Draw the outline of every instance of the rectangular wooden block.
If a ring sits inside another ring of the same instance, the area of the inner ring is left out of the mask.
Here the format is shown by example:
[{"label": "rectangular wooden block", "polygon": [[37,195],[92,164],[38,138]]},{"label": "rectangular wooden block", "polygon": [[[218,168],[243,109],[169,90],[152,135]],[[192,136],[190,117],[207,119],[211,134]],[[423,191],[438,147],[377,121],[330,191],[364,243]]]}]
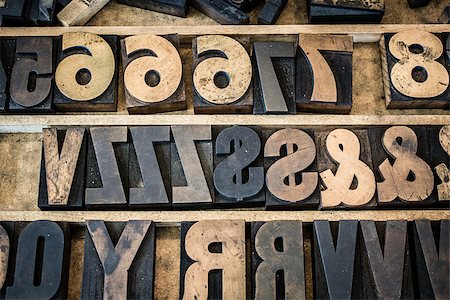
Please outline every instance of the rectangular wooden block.
[{"label": "rectangular wooden block", "polygon": [[80,26],[84,25],[98,12],[111,0],[88,0],[90,1],[82,0],[73,0],[65,6],[63,10],[58,13],[57,17],[61,24],[65,26]]},{"label": "rectangular wooden block", "polygon": [[315,209],[319,206],[320,199],[319,184],[319,176],[317,170],[316,149],[313,130],[307,129],[285,128],[283,129],[267,129],[262,132],[264,144],[264,159],[266,198],[266,209],[280,210]]},{"label": "rectangular wooden block", "polygon": [[250,20],[249,16],[225,0],[216,0],[212,1],[208,0],[190,0],[190,5],[197,10],[211,18],[217,22],[223,25],[235,25],[248,24]]},{"label": "rectangular wooden block", "polygon": [[435,126],[427,128],[427,138],[430,149],[429,150],[429,156],[426,158],[434,172],[434,181],[436,185],[437,199],[437,205],[445,207],[448,207],[450,203],[450,125],[445,126]]},{"label": "rectangular wooden block", "polygon": [[284,8],[287,3],[287,0],[266,0],[264,5],[258,17],[258,24],[268,25],[273,24],[275,24],[277,20]]},{"label": "rectangular wooden block", "polygon": [[46,26],[51,25],[54,21],[54,17],[56,5],[56,0],[31,0],[28,4],[28,11],[27,16],[28,22],[34,25],[42,26]]},{"label": "rectangular wooden block", "polygon": [[180,17],[186,17],[188,5],[188,0],[144,0],[146,1],[138,0],[118,0],[118,4],[119,3],[131,6],[159,12]]},{"label": "rectangular wooden block", "polygon": [[128,113],[152,113],[172,111],[186,109],[186,102],[183,66],[179,52],[180,46],[178,35],[174,34],[172,35],[158,36],[150,34],[131,36],[121,40],[121,46],[122,60],[124,67],[124,85]]},{"label": "rectangular wooden block", "polygon": [[260,2],[263,2],[260,0],[227,0],[229,3],[236,7],[240,10],[245,12],[249,12],[253,10]]},{"label": "rectangular wooden block", "polygon": [[263,160],[261,142],[261,128],[256,126],[248,127],[241,126],[223,127],[218,126],[213,128],[214,152],[214,184],[216,192],[215,204],[222,207],[238,207],[261,206],[265,203],[264,176]]},{"label": "rectangular wooden block", "polygon": [[[0,113],[6,113],[8,108],[9,93],[10,81],[12,70],[14,64],[16,48],[16,39],[12,38],[2,38],[0,41],[0,57],[3,70],[4,74],[2,74],[2,79],[3,79],[0,83]],[[0,70],[0,74],[2,73]]]},{"label": "rectangular wooden block", "polygon": [[362,0],[344,0],[340,1],[332,0],[308,0],[308,11],[310,23],[357,23],[380,23],[383,17],[385,9],[385,0],[370,0],[366,1]]},{"label": "rectangular wooden block", "polygon": [[12,285],[14,269],[15,254],[14,239],[14,222],[5,222],[1,221],[0,224],[0,298],[4,299],[6,287]]},{"label": "rectangular wooden block", "polygon": [[23,26],[26,21],[26,13],[27,9],[26,0],[5,0],[4,6],[1,8],[0,12],[2,19],[2,26]]},{"label": "rectangular wooden block", "polygon": [[53,129],[43,129],[43,139],[39,189],[38,201],[38,205],[41,210],[82,209],[84,204],[86,157],[86,139],[85,128],[71,128],[64,130]]}]

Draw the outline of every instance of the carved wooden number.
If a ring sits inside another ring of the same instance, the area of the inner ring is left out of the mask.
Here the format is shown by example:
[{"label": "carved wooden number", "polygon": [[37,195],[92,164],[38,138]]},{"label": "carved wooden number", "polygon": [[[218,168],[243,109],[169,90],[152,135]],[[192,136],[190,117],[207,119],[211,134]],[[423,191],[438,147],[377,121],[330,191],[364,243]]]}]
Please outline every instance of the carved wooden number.
[{"label": "carved wooden number", "polygon": [[58,50],[58,59],[59,63],[55,72],[56,89],[54,102],[57,107],[63,110],[74,111],[115,111],[117,102],[117,71],[115,59],[116,49],[116,36],[106,36],[102,37],[90,33],[72,32],[63,34],[61,44]]},{"label": "carved wooden number", "polygon": [[163,37],[149,34],[128,37],[122,41],[122,55],[125,69],[124,74],[124,83],[126,92],[127,108],[130,113],[141,113],[160,112],[178,110],[186,108],[186,101],[184,87],[182,62],[178,51],[179,47],[179,41],[176,35],[168,36],[167,39]]},{"label": "carved wooden number", "polygon": [[268,223],[258,222],[251,223],[252,239],[252,299],[305,299],[305,272],[304,261],[302,221],[273,221]]},{"label": "carved wooden number", "polygon": [[321,112],[344,113],[349,113],[352,106],[352,64],[353,40],[351,36],[324,35],[300,34],[299,39],[299,45],[302,51],[297,57],[296,82],[296,95],[297,109],[302,111]]},{"label": "carved wooden number", "polygon": [[147,126],[145,127],[131,127],[130,131],[133,142],[132,142],[130,151],[129,174],[130,195],[129,196],[129,205],[138,207],[155,206],[166,206],[170,205],[167,191],[170,191],[170,126]]},{"label": "carved wooden number", "polygon": [[253,114],[279,114],[296,113],[295,92],[295,48],[293,43],[255,42],[253,46],[253,52],[255,73],[254,96],[254,103]]},{"label": "carved wooden number", "polygon": [[86,185],[85,200],[86,206],[95,206],[99,207],[112,205],[119,206],[123,206],[127,204],[127,197],[125,193],[128,192],[128,168],[129,146],[127,143],[127,127],[95,127],[90,129],[90,138],[88,144],[87,164],[88,168],[86,178]]},{"label": "carved wooden number", "polygon": [[[266,193],[266,208],[290,208],[315,207],[319,206],[318,181],[317,164],[315,163],[316,153],[316,149],[314,141],[307,132],[296,129],[287,128],[275,132],[266,140],[264,151],[264,165],[267,169],[266,174],[266,186],[269,193]],[[285,155],[281,154],[285,151]]]},{"label": "carved wooden number", "polygon": [[383,61],[383,78],[385,86],[386,101],[388,108],[443,108],[448,107],[450,99],[449,88],[449,71],[445,68],[444,55],[444,47],[441,38],[441,34],[434,34],[421,30],[407,30],[394,34],[385,34],[380,42],[381,54]]},{"label": "carved wooden number", "polygon": [[0,289],[1,291],[5,282],[8,268],[9,256],[10,246],[10,242],[8,234],[6,230],[0,225]]},{"label": "carved wooden number", "polygon": [[212,173],[212,151],[211,130],[211,126],[171,126],[174,142],[172,145],[172,162],[171,166],[172,190],[172,200],[174,205],[210,205],[213,201],[213,186],[211,181]]},{"label": "carved wooden number", "polygon": [[382,143],[386,152],[395,160],[393,164],[390,163],[389,159],[385,159],[378,167],[384,181],[377,183],[378,200],[380,204],[389,204],[396,200],[403,202],[420,202],[428,199],[432,193],[434,188],[434,177],[430,166],[417,155],[418,147],[418,140],[415,132],[411,128],[403,126],[394,126],[386,130],[382,138]]},{"label": "carved wooden number", "polygon": [[80,299],[153,299],[154,260],[155,252],[155,226],[152,221],[132,221],[124,223],[105,223],[101,221],[87,221],[84,254],[83,282]]},{"label": "carved wooden number", "polygon": [[218,35],[199,36],[193,41],[194,63],[193,81],[194,91],[194,109],[196,113],[251,113],[253,105],[252,84],[252,67],[250,57],[245,47],[239,42],[229,37]]},{"label": "carved wooden number", "polygon": [[245,239],[245,222],[242,220],[237,221],[233,220],[215,220],[211,221],[200,221],[196,223],[181,222],[181,265],[180,288],[180,299],[246,299],[246,278],[245,273],[246,262]]},{"label": "carved wooden number", "polygon": [[[239,206],[258,205],[265,201],[265,195],[262,189],[264,184],[264,173],[263,164],[261,156],[261,142],[257,132],[250,127],[236,126],[222,129],[215,139],[215,144],[214,163],[215,167],[214,172],[214,183],[216,190],[216,203],[223,204],[233,205],[233,207]],[[259,132],[261,130],[256,128]]]},{"label": "carved wooden number", "polygon": [[79,209],[83,207],[85,180],[86,147],[85,128],[70,128],[65,131],[60,131],[56,129],[43,129],[43,144],[39,193],[39,205],[40,209],[58,209],[61,207],[67,207]]},{"label": "carved wooden number", "polygon": [[367,132],[363,130],[353,132],[346,129],[336,129],[331,132],[327,131],[316,133],[316,141],[319,150],[318,167],[325,188],[321,192],[321,208],[352,207],[371,207],[375,205],[374,195],[376,186],[374,174],[371,168],[371,155]]},{"label": "carved wooden number", "polygon": [[450,201],[450,169],[449,171],[450,165],[450,125],[442,127],[439,132],[439,143],[444,151],[437,152],[440,158],[440,160],[444,160],[444,162],[435,167],[436,172],[441,182],[441,183],[437,185],[438,201]]}]

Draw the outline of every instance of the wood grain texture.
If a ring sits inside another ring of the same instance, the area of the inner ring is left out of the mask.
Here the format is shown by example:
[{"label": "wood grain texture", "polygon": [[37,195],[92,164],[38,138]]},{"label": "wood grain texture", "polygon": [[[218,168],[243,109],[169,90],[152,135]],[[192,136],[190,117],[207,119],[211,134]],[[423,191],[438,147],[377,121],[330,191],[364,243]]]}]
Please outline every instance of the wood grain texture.
[{"label": "wood grain texture", "polygon": [[6,279],[8,267],[9,257],[10,245],[10,241],[9,236],[6,230],[0,224],[0,290],[2,290]]},{"label": "wood grain texture", "polygon": [[58,13],[57,17],[61,24],[65,26],[80,26],[85,24],[99,11],[111,0],[72,0],[63,10]]}]

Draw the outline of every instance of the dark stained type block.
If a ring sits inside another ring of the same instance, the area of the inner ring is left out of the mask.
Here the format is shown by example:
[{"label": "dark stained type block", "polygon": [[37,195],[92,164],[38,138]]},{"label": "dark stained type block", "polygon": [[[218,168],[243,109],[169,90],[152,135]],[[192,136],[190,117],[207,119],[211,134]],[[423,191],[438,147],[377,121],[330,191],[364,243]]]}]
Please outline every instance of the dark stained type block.
[{"label": "dark stained type block", "polygon": [[188,0],[118,0],[118,3],[141,8],[145,9],[159,12],[171,15],[182,17],[186,17],[187,10],[188,6]]},{"label": "dark stained type block", "polygon": [[26,20],[26,15],[27,9],[26,0],[5,0],[4,6],[0,8],[0,13],[2,21],[1,25],[4,26],[6,25],[11,26],[23,26]]},{"label": "dark stained type block", "polygon": [[56,0],[29,0],[28,5],[28,12],[27,14],[28,22],[34,25],[42,26],[46,26],[50,25],[54,22],[54,18],[56,5]]},{"label": "dark stained type block", "polygon": [[268,25],[273,24],[275,24],[277,20],[284,8],[287,3],[287,0],[266,0],[264,5],[258,17],[258,24]]},{"label": "dark stained type block", "polygon": [[312,23],[328,23],[332,24],[339,23],[380,23],[383,17],[385,9],[385,0],[338,0],[340,1],[332,0],[307,0],[309,20]]},{"label": "dark stained type block", "polygon": [[189,4],[194,8],[211,18],[217,22],[223,25],[235,25],[248,24],[250,19],[249,16],[225,0],[190,0]]},{"label": "dark stained type block", "polygon": [[408,0],[408,3],[411,8],[414,8],[426,6],[430,3],[430,0]]}]

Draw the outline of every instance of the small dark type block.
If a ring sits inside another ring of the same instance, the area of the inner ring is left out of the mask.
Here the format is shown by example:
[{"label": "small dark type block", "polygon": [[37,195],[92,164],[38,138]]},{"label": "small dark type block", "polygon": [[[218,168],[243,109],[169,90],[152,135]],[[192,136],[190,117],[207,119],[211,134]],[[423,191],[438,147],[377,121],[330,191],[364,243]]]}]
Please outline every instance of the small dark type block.
[{"label": "small dark type block", "polygon": [[436,194],[434,186],[434,175],[429,165],[424,159],[429,159],[430,155],[429,149],[430,145],[427,136],[427,129],[422,126],[414,126],[410,127],[402,126],[395,126],[391,127],[377,127],[369,129],[370,141],[375,176],[377,183],[377,199],[379,207],[398,207],[431,206],[436,203]]},{"label": "small dark type block", "polygon": [[410,108],[448,108],[450,101],[450,93],[449,74],[448,67],[445,60],[446,52],[442,46],[445,42],[445,34],[439,33],[432,33],[421,30],[406,30],[396,33],[388,33],[384,34],[380,41],[380,47],[382,62],[384,88],[387,107],[397,109]]},{"label": "small dark type block", "polygon": [[5,74],[4,81],[0,84],[4,85],[4,97],[0,98],[0,113],[4,113],[7,112],[9,94],[9,90],[11,75],[15,59],[16,49],[16,38],[2,38],[0,41],[0,53],[1,63]]},{"label": "small dark type block", "polygon": [[438,20],[441,23],[445,24],[449,24],[450,22],[450,2],[449,5],[446,6],[442,12],[442,13]]},{"label": "small dark type block", "polygon": [[163,13],[180,17],[186,17],[188,5],[188,0],[119,0],[118,3],[119,3],[140,8]]},{"label": "small dark type block", "polygon": [[68,282],[70,250],[71,250],[69,225],[65,223],[58,224],[50,221],[36,221],[29,223],[14,222],[14,231],[10,237],[10,249],[8,273],[8,278],[4,287],[4,297],[7,299],[66,299]]},{"label": "small dark type block", "polygon": [[252,112],[253,104],[252,66],[249,54],[249,40],[246,39],[241,42],[230,37],[219,35],[208,35],[195,38],[193,42],[193,94],[194,109],[195,113],[208,113],[212,114],[227,113],[231,113],[235,114]]},{"label": "small dark type block", "polygon": [[190,0],[189,4],[194,8],[211,18],[217,22],[223,25],[235,25],[248,24],[250,20],[249,16],[225,0]]},{"label": "small dark type block", "polygon": [[308,11],[310,23],[331,23],[329,24],[338,23],[380,23],[384,15],[385,9],[385,0],[370,0],[366,1],[362,0],[342,0],[338,1],[332,0],[308,0]]},{"label": "small dark type block", "polygon": [[255,42],[253,45],[253,57],[254,88],[254,101],[253,114],[296,114],[295,84],[295,47],[294,43],[275,42]]},{"label": "small dark type block", "polygon": [[86,136],[84,128],[70,128],[66,130],[53,129],[43,129],[43,138],[40,175],[38,205],[41,210],[63,209],[82,209],[84,202],[85,177],[86,159]]},{"label": "small dark type block", "polygon": [[28,4],[28,22],[33,24],[42,26],[49,25],[54,22],[54,16],[55,12],[56,0],[31,0]]},{"label": "small dark type block", "polygon": [[436,222],[431,222],[428,220],[415,220],[413,224],[414,250],[415,254],[414,274],[416,274],[414,284],[416,288],[416,293],[415,298],[426,299],[450,299],[450,293],[449,277],[450,267],[450,220],[443,220]]},{"label": "small dark type block", "polygon": [[132,220],[127,222],[114,222],[106,223],[102,221],[87,221],[86,226],[84,254],[83,281],[80,299],[153,299],[153,289],[155,254],[155,224],[151,221],[136,221]]},{"label": "small dark type block", "polygon": [[260,136],[262,130],[258,127],[231,126],[233,127],[215,127],[213,130],[213,140],[215,140],[214,153],[214,184],[216,191],[216,196],[215,203],[219,205],[236,207],[257,206],[263,205],[265,200],[264,181],[264,173],[262,151]]},{"label": "small dark type block", "polygon": [[129,202],[129,206],[133,208],[160,207],[170,207],[169,199],[173,198],[172,197],[170,172],[171,164],[170,126],[147,126],[145,127],[130,127],[130,142],[129,175],[129,185],[130,189]]},{"label": "small dark type block", "polygon": [[195,207],[207,206],[211,206],[213,202],[214,192],[214,187],[212,179],[213,175],[213,151],[211,126],[171,126],[173,141],[171,145],[171,173],[172,195],[172,202],[173,206]]},{"label": "small dark type block", "polygon": [[197,222],[182,222],[180,235],[181,245],[180,288],[180,299],[249,299],[246,296],[246,255],[245,220],[205,220]]},{"label": "small dark type block", "polygon": [[[2,59],[1,60],[2,54],[2,48],[0,45],[0,113],[5,113],[7,102],[7,84],[8,78],[6,74]],[[0,42],[1,44],[1,39]]]},{"label": "small dark type block", "polygon": [[319,174],[322,180],[321,187],[321,201],[320,208],[325,209],[348,208],[369,209],[376,207],[376,199],[375,194],[376,188],[375,177],[373,171],[371,147],[369,140],[368,131],[365,129],[352,128],[352,130],[341,128],[333,130],[324,128],[315,130],[315,138],[317,150],[317,161]]},{"label": "small dark type block", "polygon": [[434,179],[437,189],[437,204],[442,206],[449,207],[450,201],[450,125],[444,126],[433,126],[427,127],[429,151],[427,158],[429,159],[430,165],[434,172]]},{"label": "small dark type block", "polygon": [[360,221],[361,235],[359,241],[360,245],[361,265],[361,272],[363,287],[364,299],[414,299],[411,265],[411,260],[409,250],[409,242],[407,238],[407,221],[390,221],[384,222],[364,221]]},{"label": "small dark type block", "polygon": [[2,18],[2,26],[8,25],[9,26],[18,26],[22,25],[23,26],[26,20],[26,10],[27,12],[26,0],[5,0],[4,6],[0,8],[0,14]]},{"label": "small dark type block", "polygon": [[306,299],[304,254],[303,245],[303,230],[301,221],[273,221],[271,222],[252,222],[251,226],[252,262],[251,260],[252,299]]},{"label": "small dark type block", "polygon": [[10,98],[8,104],[8,110],[11,112],[37,112],[35,113],[50,112],[53,110],[53,73],[54,69],[53,48],[53,38],[49,37],[18,37],[16,41],[15,57],[10,79],[9,92]]},{"label": "small dark type block", "polygon": [[264,5],[258,17],[258,24],[268,25],[273,24],[275,24],[277,20],[284,8],[287,3],[287,0],[266,0]]},{"label": "small dark type block", "polygon": [[359,265],[355,259],[355,255],[357,247],[357,241],[358,221],[353,221],[345,220],[332,223],[328,221],[314,221],[313,226],[314,275],[315,288],[314,295],[314,299],[362,299],[359,282],[360,276],[356,272]]},{"label": "small dark type block", "polygon": [[299,39],[299,49],[296,64],[296,94],[297,110],[309,112],[330,113],[338,113],[345,114],[349,113],[352,107],[352,72],[353,40],[351,36],[326,35],[308,34],[300,34]]},{"label": "small dark type block", "polygon": [[260,0],[227,0],[228,2],[242,11],[249,12],[257,5],[262,1]]},{"label": "small dark type block", "polygon": [[67,111],[116,111],[117,103],[118,70],[117,47],[117,36],[99,36],[91,33],[81,32],[64,33],[59,40],[57,51],[57,66],[55,76],[56,87],[55,89],[54,104],[58,110]]},{"label": "small dark type block", "polygon": [[178,35],[174,35],[158,36],[149,34],[131,36],[121,40],[121,45],[122,59],[124,67],[124,85],[128,113],[151,113],[172,111],[186,109],[185,85],[183,78],[183,67],[181,58],[179,52],[180,47]]},{"label": "small dark type block", "polygon": [[414,8],[426,6],[430,3],[430,0],[408,0],[408,3],[411,8]]},{"label": "small dark type block", "polygon": [[87,164],[85,200],[85,205],[92,208],[113,207],[118,208],[125,207],[127,203],[129,189],[128,180],[129,145],[127,142],[128,131],[127,133],[127,127],[91,127],[88,137]]},{"label": "small dark type block", "polygon": [[319,190],[315,143],[313,139],[313,134],[312,130],[302,130],[289,128],[278,130],[263,130],[264,152],[264,165],[266,177],[266,209],[279,209],[281,210],[294,209],[317,208],[319,206],[320,194]]}]

